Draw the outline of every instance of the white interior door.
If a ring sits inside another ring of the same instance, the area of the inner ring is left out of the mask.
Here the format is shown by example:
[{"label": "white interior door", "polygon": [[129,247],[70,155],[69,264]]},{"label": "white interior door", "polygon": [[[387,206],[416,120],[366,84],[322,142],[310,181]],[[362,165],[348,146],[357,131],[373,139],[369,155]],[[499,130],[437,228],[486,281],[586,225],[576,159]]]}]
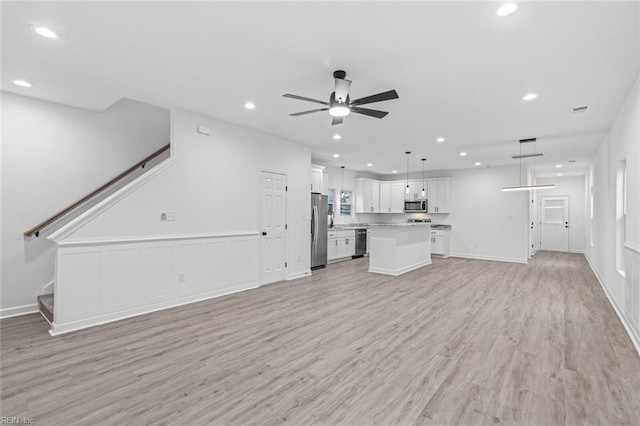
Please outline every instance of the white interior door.
[{"label": "white interior door", "polygon": [[261,172],[261,285],[283,280],[286,276],[286,231],[285,227],[286,221],[286,175],[268,172]]},{"label": "white interior door", "polygon": [[544,196],[540,198],[541,237],[540,248],[544,250],[569,252],[569,196]]}]

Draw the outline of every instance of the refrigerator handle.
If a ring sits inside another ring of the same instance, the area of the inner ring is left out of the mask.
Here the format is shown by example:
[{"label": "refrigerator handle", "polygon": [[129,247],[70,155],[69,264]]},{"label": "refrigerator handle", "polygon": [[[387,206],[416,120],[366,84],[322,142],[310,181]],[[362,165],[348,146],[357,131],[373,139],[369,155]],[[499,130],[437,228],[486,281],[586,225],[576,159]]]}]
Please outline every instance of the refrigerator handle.
[{"label": "refrigerator handle", "polygon": [[317,243],[319,227],[318,218],[318,207],[316,206],[314,206],[314,215],[315,219],[314,222],[315,226],[314,233],[314,243]]},{"label": "refrigerator handle", "polygon": [[311,219],[311,228],[312,242],[314,238],[315,222],[315,206],[312,206]]}]

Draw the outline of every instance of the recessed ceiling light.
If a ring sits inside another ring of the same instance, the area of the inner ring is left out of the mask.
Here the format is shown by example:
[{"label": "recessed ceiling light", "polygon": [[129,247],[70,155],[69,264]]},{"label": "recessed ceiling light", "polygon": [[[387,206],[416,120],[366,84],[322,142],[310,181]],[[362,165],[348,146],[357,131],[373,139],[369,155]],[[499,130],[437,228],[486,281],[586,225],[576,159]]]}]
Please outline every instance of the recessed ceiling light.
[{"label": "recessed ceiling light", "polygon": [[438,137],[436,140],[437,143],[441,143],[445,141],[445,138],[441,137]]},{"label": "recessed ceiling light", "polygon": [[335,158],[339,158],[340,156],[340,155],[336,153],[337,154],[333,154],[334,159]]},{"label": "recessed ceiling light", "polygon": [[525,95],[524,95],[522,99],[522,100],[526,101],[530,101],[535,99],[539,96],[535,93],[529,93]]},{"label": "recessed ceiling light", "polygon": [[563,176],[563,173],[557,173],[557,176]]},{"label": "recessed ceiling light", "polygon": [[55,33],[55,32],[48,28],[42,26],[32,25],[29,28],[36,33],[44,37],[52,39],[58,38],[58,34]]},{"label": "recessed ceiling light", "polygon": [[342,138],[340,134],[335,134],[334,136],[333,134],[333,139],[336,140],[340,140]]},{"label": "recessed ceiling light", "polygon": [[475,166],[479,166],[483,163],[479,162],[475,162],[474,164]]},{"label": "recessed ceiling light", "polygon": [[244,104],[244,107],[247,109],[252,110],[256,108],[255,104],[252,103],[252,102],[248,102]]},{"label": "recessed ceiling light", "polygon": [[28,88],[32,88],[33,86],[31,83],[25,80],[19,79],[15,80],[12,80],[13,84],[14,84],[21,87]]},{"label": "recessed ceiling light", "polygon": [[513,13],[518,8],[517,4],[513,3],[505,3],[499,7],[496,12],[497,15],[503,17],[503,16],[507,16]]},{"label": "recessed ceiling light", "polygon": [[393,170],[392,173],[395,174],[399,172],[397,170]]},{"label": "recessed ceiling light", "polygon": [[367,167],[371,167],[374,165],[371,163],[367,163],[366,165]]},{"label": "recessed ceiling light", "polygon": [[555,168],[562,168],[563,167],[562,164],[559,164],[555,165]]},{"label": "recessed ceiling light", "polygon": [[459,155],[461,156],[465,156],[468,154],[465,152],[460,152]]}]

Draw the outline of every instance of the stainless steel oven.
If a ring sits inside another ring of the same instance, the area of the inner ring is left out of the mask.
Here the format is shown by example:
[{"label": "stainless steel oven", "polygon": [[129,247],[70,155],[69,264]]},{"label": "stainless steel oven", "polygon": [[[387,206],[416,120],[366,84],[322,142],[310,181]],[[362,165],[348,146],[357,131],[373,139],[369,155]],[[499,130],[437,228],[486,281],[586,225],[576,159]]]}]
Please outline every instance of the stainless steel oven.
[{"label": "stainless steel oven", "polygon": [[419,212],[426,213],[427,211],[427,202],[426,198],[421,200],[405,200],[404,205],[404,212],[407,213]]}]

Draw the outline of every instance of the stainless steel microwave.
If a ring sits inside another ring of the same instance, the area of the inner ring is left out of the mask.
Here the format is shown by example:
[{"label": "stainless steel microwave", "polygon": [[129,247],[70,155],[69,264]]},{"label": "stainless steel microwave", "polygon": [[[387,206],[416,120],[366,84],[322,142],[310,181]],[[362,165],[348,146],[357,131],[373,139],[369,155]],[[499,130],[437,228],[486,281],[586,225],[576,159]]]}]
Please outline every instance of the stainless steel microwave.
[{"label": "stainless steel microwave", "polygon": [[404,212],[407,213],[419,212],[426,213],[427,211],[427,202],[426,198],[421,200],[405,200],[404,205]]}]

